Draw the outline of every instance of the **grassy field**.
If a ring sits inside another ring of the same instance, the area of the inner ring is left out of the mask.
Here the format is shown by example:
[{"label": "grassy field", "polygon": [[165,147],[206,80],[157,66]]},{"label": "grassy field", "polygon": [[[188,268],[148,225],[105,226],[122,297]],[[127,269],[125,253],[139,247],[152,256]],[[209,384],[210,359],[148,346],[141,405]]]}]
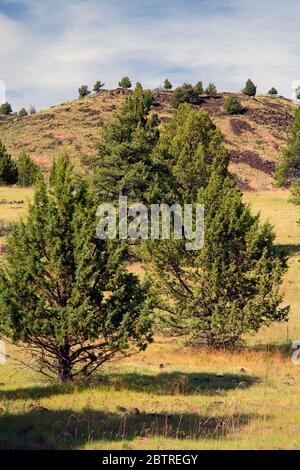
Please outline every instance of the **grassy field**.
[{"label": "grassy field", "polygon": [[[284,248],[290,255],[289,270],[284,281],[285,302],[291,304],[292,308],[289,323],[271,327],[248,339],[247,346],[241,352],[212,351],[205,349],[191,349],[170,338],[159,336],[146,352],[106,367],[90,384],[78,384],[71,386],[62,386],[50,383],[35,373],[17,364],[17,359],[25,358],[13,347],[8,347],[12,359],[5,365],[0,366],[0,448],[23,449],[227,449],[300,449],[300,409],[296,399],[300,391],[300,368],[292,364],[290,342],[295,339],[300,339],[298,273],[300,257],[300,228],[295,223],[300,217],[300,209],[290,204],[288,191],[278,191],[247,193],[245,197],[255,211],[260,211],[263,219],[267,218],[274,224],[277,235],[276,243]],[[13,220],[26,211],[26,202],[18,209],[6,204],[0,205],[0,220]],[[13,200],[33,197],[29,189],[17,195],[16,188],[0,188],[0,199]],[[140,266],[134,266],[134,271],[140,271]]]}]

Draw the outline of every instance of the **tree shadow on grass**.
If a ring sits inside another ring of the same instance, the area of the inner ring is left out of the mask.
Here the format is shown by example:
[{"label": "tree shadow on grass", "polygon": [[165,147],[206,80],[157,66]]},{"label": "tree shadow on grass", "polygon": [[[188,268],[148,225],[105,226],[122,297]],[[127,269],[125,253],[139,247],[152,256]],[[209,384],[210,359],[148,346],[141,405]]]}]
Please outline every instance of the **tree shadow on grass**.
[{"label": "tree shadow on grass", "polygon": [[264,352],[272,354],[278,354],[283,358],[291,357],[291,355],[293,351],[291,347],[291,343],[283,343],[281,344],[271,343],[269,344],[259,344],[247,347],[247,350],[255,351],[260,352]]},{"label": "tree shadow on grass", "polygon": [[5,400],[37,400],[50,397],[56,395],[62,395],[76,393],[92,388],[111,387],[113,391],[126,389],[137,392],[144,392],[149,394],[170,396],[175,395],[198,395],[219,396],[223,395],[228,391],[239,388],[247,388],[258,382],[259,378],[243,374],[224,374],[202,373],[188,373],[172,372],[152,375],[133,373],[120,373],[102,374],[94,377],[90,383],[77,385],[67,384],[63,385],[57,384],[42,386],[26,387],[17,389],[5,390],[0,390],[0,399]]},{"label": "tree shadow on grass", "polygon": [[283,254],[287,256],[299,255],[300,253],[300,244],[279,244],[275,245],[277,252]]},{"label": "tree shadow on grass", "polygon": [[15,415],[0,415],[0,449],[8,449],[12,450],[25,449],[41,450],[52,449],[74,449],[82,448],[87,442],[91,448],[93,442],[105,441],[108,445],[112,441],[128,441],[138,438],[148,438],[161,436],[166,439],[209,439],[224,438],[229,434],[238,430],[252,421],[256,421],[265,418],[256,414],[236,414],[220,416],[206,416],[195,414],[149,414],[145,413],[120,415],[116,413],[98,412],[87,409],[79,413],[69,409],[63,410],[46,410],[42,413],[32,411],[27,413]]},{"label": "tree shadow on grass", "polygon": [[113,385],[115,389],[123,389],[132,390],[138,392],[145,392],[158,395],[207,395],[211,396],[224,394],[228,391],[239,388],[247,388],[259,381],[257,377],[250,376],[245,374],[224,374],[202,373],[188,373],[172,372],[170,373],[161,373],[154,375],[150,375],[134,373],[118,374],[110,374],[99,377],[99,384]]}]

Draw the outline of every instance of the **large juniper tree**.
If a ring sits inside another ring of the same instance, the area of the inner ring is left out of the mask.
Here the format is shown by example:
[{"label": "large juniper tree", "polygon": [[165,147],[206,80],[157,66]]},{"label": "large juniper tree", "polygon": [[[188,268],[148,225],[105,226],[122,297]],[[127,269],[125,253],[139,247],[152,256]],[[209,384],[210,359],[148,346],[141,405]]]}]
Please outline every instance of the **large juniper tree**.
[{"label": "large juniper tree", "polygon": [[142,286],[137,278],[124,269],[124,247],[120,241],[109,241],[96,239],[96,207],[93,192],[83,178],[75,177],[66,156],[62,156],[55,162],[51,174],[49,191],[43,180],[39,182],[27,219],[17,224],[8,238],[8,256],[6,265],[0,270],[0,323],[3,334],[11,337],[16,343],[26,345],[37,359],[42,372],[57,375],[62,382],[80,374],[90,374],[106,361],[137,349],[144,349],[151,337],[149,314],[150,301],[146,299],[146,288]]}]

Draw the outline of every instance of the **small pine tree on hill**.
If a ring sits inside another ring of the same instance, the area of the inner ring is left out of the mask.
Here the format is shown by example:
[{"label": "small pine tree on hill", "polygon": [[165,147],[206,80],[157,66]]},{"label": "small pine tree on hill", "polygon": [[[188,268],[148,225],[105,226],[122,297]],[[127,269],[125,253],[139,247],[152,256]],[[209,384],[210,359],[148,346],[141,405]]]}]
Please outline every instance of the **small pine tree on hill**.
[{"label": "small pine tree on hill", "polygon": [[227,96],[224,101],[224,109],[226,113],[231,115],[235,114],[239,114],[242,112],[242,108],[241,104],[236,95],[232,94],[231,94]]},{"label": "small pine tree on hill", "polygon": [[27,110],[23,107],[24,108],[21,108],[18,114],[19,117],[23,117],[28,116],[28,114]]},{"label": "small pine tree on hill", "polygon": [[164,82],[164,86],[163,84],[165,90],[171,90],[172,88],[172,83],[168,80],[170,79],[166,79]]},{"label": "small pine tree on hill", "polygon": [[101,89],[106,85],[104,83],[100,81],[96,81],[95,86],[94,84],[93,90],[94,92],[98,92],[102,90]]},{"label": "small pine tree on hill", "polygon": [[181,86],[177,87],[174,91],[171,101],[171,103],[174,108],[178,108],[180,104],[185,103],[189,103],[194,104],[198,102],[199,100],[198,94],[195,91],[192,85],[188,83],[185,83]]},{"label": "small pine tree on hill", "polygon": [[194,86],[194,90],[197,95],[202,95],[204,92],[203,85],[202,81],[198,81],[196,85]]},{"label": "small pine tree on hill", "polygon": [[146,286],[142,285],[136,276],[125,270],[126,252],[125,247],[120,240],[101,240],[96,238],[96,197],[84,178],[76,177],[66,156],[62,156],[55,161],[51,172],[49,191],[43,180],[39,181],[33,202],[30,207],[27,219],[18,223],[9,236],[7,246],[8,253],[6,265],[0,268],[0,331],[18,344],[26,344],[36,360],[40,371],[49,376],[55,376],[63,383],[80,375],[88,376],[109,361],[145,348],[151,339],[151,303]]},{"label": "small pine tree on hill", "polygon": [[119,82],[119,87],[123,88],[124,89],[128,89],[132,87],[132,83],[128,76],[126,76],[122,78]]},{"label": "small pine tree on hill", "polygon": [[268,96],[269,95],[273,96],[278,95],[278,92],[276,88],[272,87],[268,92]]},{"label": "small pine tree on hill", "polygon": [[283,152],[283,157],[281,161],[277,166],[275,174],[276,181],[279,186],[283,186],[293,181],[300,181],[300,106],[295,112],[292,126],[287,141],[286,147]]},{"label": "small pine tree on hill", "polygon": [[248,95],[246,96],[251,96],[251,97],[256,95],[256,92],[257,88],[254,84],[251,79],[248,79],[245,86],[243,90],[243,94]]},{"label": "small pine tree on hill", "polygon": [[80,100],[81,99],[91,94],[92,93],[88,90],[88,86],[87,85],[82,85],[78,90]]},{"label": "small pine tree on hill", "polygon": [[214,83],[209,83],[209,84],[206,89],[205,92],[206,95],[210,97],[212,97],[212,98],[217,96],[217,89]]},{"label": "small pine tree on hill", "polygon": [[0,107],[0,114],[8,115],[12,113],[12,105],[11,107],[10,103],[7,102],[3,104]]}]

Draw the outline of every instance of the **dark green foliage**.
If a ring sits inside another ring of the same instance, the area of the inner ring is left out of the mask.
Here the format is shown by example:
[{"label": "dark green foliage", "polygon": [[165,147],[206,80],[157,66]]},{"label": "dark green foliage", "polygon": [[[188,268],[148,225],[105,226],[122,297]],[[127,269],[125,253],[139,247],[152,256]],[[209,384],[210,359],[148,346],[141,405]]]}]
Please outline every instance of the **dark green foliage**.
[{"label": "dark green foliage", "polygon": [[107,361],[138,350],[144,349],[151,338],[151,323],[149,317],[150,302],[147,298],[147,290],[133,274],[127,272],[124,267],[125,251],[121,241],[100,240],[96,238],[96,200],[92,190],[83,178],[75,177],[66,156],[62,156],[55,161],[51,173],[49,191],[42,179],[39,183],[27,219],[17,224],[8,238],[8,256],[6,266],[0,270],[0,322],[2,333],[9,336],[18,344],[27,344],[38,362],[41,372],[59,377],[61,381],[69,380],[80,374],[89,375]]},{"label": "dark green foliage", "polygon": [[28,114],[27,110],[23,107],[23,109],[22,107],[18,114],[19,117],[23,117],[28,116]]},{"label": "dark green foliage", "polygon": [[35,183],[37,178],[40,174],[40,170],[38,166],[34,162],[24,150],[20,155],[17,163],[18,169],[18,184],[25,186],[30,186]]},{"label": "dark green foliage", "polygon": [[128,89],[132,87],[132,84],[128,76],[123,77],[121,80],[120,80],[118,85],[120,85],[118,86],[124,89]]},{"label": "dark green foliage", "polygon": [[18,177],[18,171],[16,163],[11,157],[8,153],[5,147],[1,141],[0,142],[0,184],[7,184],[9,185],[17,183]]},{"label": "dark green foliage", "polygon": [[283,158],[281,162],[277,165],[275,176],[277,182],[279,186],[284,186],[282,185],[288,184],[293,180],[299,180],[300,176],[300,106],[295,112],[293,123],[290,133],[287,140],[287,145],[283,153]]},{"label": "dark green foliage", "polygon": [[162,321],[166,329],[178,335],[185,335],[191,342],[213,346],[232,346],[241,342],[245,334],[257,332],[262,326],[287,319],[289,307],[281,307],[282,297],[279,291],[281,281],[285,268],[285,261],[277,256],[273,243],[275,236],[269,224],[260,224],[258,216],[252,216],[248,206],[243,203],[242,196],[231,177],[222,175],[217,171],[213,171],[207,186],[199,191],[198,202],[205,205],[205,230],[204,245],[202,249],[193,251],[186,251],[184,241],[149,241],[147,245],[148,259],[152,267],[155,295],[158,300],[157,306],[162,315]]},{"label": "dark green foliage", "polygon": [[168,80],[170,79],[166,79],[164,82],[164,86],[163,84],[165,90],[171,90],[172,88],[172,83]]},{"label": "dark green foliage", "polygon": [[210,97],[212,97],[212,98],[217,96],[217,89],[214,83],[209,83],[209,84],[206,89],[205,92],[206,95]]},{"label": "dark green foliage", "polygon": [[0,106],[0,114],[8,115],[12,113],[12,108],[10,104],[10,103],[7,102],[5,103]]},{"label": "dark green foliage", "polygon": [[140,202],[158,201],[162,190],[167,183],[164,164],[157,164],[153,158],[153,152],[159,137],[159,120],[157,115],[149,115],[154,96],[148,91],[144,91],[141,87],[137,87],[132,95],[126,97],[124,104],[113,116],[112,120],[106,124],[103,128],[98,154],[87,161],[88,166],[94,170],[94,181],[98,194],[107,200],[116,201],[119,196],[126,195],[132,200]]},{"label": "dark green foliage", "polygon": [[257,88],[251,80],[252,79],[248,79],[245,86],[243,90],[243,94],[247,95],[248,96],[255,96]]},{"label": "dark green foliage", "polygon": [[194,86],[194,90],[197,95],[202,95],[204,92],[203,85],[202,81],[198,81],[196,85]]},{"label": "dark green foliage", "polygon": [[97,92],[101,91],[101,90],[105,85],[104,83],[100,81],[96,81],[95,85],[94,86],[93,91]]},{"label": "dark green foliage", "polygon": [[231,94],[227,96],[224,101],[224,109],[226,113],[231,115],[235,114],[239,114],[242,112],[242,108],[241,104],[236,95],[232,94]]},{"label": "dark green foliage", "polygon": [[300,87],[298,87],[295,91],[295,93],[296,99],[300,100]]},{"label": "dark green foliage", "polygon": [[88,86],[87,85],[82,85],[78,90],[80,100],[81,99],[91,94],[92,93],[88,90]]},{"label": "dark green foliage", "polygon": [[223,144],[222,135],[210,119],[209,114],[205,111],[199,111],[186,104],[181,104],[170,122],[165,127],[161,134],[157,150],[157,157],[160,161],[165,163],[169,171],[177,181],[177,188],[180,195],[180,200],[186,202],[196,200],[199,188],[205,186],[213,169],[219,169],[219,171],[226,173],[229,159],[228,153]]},{"label": "dark green foliage", "polygon": [[191,84],[185,83],[181,86],[176,88],[174,91],[171,101],[171,103],[174,108],[178,108],[179,105],[183,103],[197,103],[199,99],[198,95],[195,91]]},{"label": "dark green foliage", "polygon": [[278,95],[278,92],[276,88],[272,87],[268,92],[268,94],[274,96],[274,95]]}]

